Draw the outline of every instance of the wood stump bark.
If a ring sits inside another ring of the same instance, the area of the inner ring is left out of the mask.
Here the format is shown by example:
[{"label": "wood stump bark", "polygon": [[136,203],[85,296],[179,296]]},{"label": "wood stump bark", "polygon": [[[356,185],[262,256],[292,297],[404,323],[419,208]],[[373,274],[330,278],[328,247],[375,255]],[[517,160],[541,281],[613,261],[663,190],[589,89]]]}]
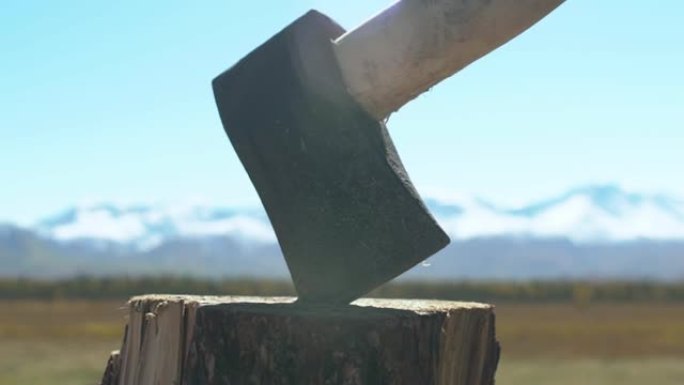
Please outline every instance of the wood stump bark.
[{"label": "wood stump bark", "polygon": [[291,298],[165,296],[141,296],[129,300],[129,318],[122,349],[111,355],[101,385],[348,385],[492,385],[499,356],[499,346],[495,338],[495,319],[492,305],[440,301],[363,299],[346,306],[318,306],[295,304]]}]

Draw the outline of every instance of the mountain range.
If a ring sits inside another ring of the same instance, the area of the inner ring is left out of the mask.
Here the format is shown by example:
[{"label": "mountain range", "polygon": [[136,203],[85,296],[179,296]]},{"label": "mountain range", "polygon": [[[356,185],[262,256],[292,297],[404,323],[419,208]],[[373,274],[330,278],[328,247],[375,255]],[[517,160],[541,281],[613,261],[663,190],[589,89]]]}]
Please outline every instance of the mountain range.
[{"label": "mountain range", "polygon": [[[684,200],[669,196],[631,193],[612,185],[576,188],[554,197],[515,208],[504,207],[475,197],[425,197],[426,204],[453,241],[447,248],[406,274],[405,278],[426,279],[645,279],[668,280],[684,279]],[[237,276],[287,277],[287,270],[266,214],[261,208],[221,207],[206,205],[149,205],[119,206],[111,204],[97,204],[70,208],[46,217],[27,227],[10,224],[0,225],[0,276],[61,277],[83,274],[103,275],[180,274],[216,277]]]}]

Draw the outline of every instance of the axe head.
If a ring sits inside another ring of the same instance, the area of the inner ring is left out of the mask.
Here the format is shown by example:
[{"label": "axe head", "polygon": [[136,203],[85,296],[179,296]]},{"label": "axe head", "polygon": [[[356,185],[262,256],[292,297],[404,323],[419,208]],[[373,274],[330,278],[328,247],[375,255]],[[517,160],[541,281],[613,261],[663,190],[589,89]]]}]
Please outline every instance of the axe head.
[{"label": "axe head", "polygon": [[346,31],[320,13],[312,11],[293,23],[213,81],[213,88],[223,126],[260,197],[275,231],[301,301],[334,303],[349,302],[399,275],[446,246],[450,240],[427,210],[411,183],[384,125],[365,112],[347,91],[330,43]]}]

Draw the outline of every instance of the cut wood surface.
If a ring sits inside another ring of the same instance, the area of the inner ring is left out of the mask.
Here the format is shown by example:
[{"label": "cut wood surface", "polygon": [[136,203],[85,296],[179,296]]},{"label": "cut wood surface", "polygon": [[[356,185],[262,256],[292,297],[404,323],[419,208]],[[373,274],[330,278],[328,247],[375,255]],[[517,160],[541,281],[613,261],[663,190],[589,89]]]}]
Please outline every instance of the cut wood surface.
[{"label": "cut wood surface", "polygon": [[102,385],[169,385],[176,384],[199,385],[229,384],[328,385],[338,384],[361,385],[381,384],[488,385],[493,384],[500,349],[495,339],[493,307],[485,304],[439,301],[363,299],[346,306],[318,306],[295,304],[293,298],[275,297],[213,297],[152,295],[132,298],[129,302],[130,315],[121,352],[112,353],[102,381]]}]

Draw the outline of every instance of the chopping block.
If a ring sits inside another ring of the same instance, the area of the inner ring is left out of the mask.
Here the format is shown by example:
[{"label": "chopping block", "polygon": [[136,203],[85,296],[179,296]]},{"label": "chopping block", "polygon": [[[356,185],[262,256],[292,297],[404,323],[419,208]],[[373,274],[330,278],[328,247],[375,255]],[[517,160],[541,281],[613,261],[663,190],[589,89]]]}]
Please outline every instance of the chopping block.
[{"label": "chopping block", "polygon": [[150,295],[132,298],[128,303],[129,318],[121,350],[112,353],[100,385],[254,385],[375,385],[382,384],[405,385],[492,385],[499,357],[499,345],[495,337],[495,318],[492,306],[478,303],[414,300],[361,299],[351,304],[326,306],[297,303],[291,297],[214,297]]}]

